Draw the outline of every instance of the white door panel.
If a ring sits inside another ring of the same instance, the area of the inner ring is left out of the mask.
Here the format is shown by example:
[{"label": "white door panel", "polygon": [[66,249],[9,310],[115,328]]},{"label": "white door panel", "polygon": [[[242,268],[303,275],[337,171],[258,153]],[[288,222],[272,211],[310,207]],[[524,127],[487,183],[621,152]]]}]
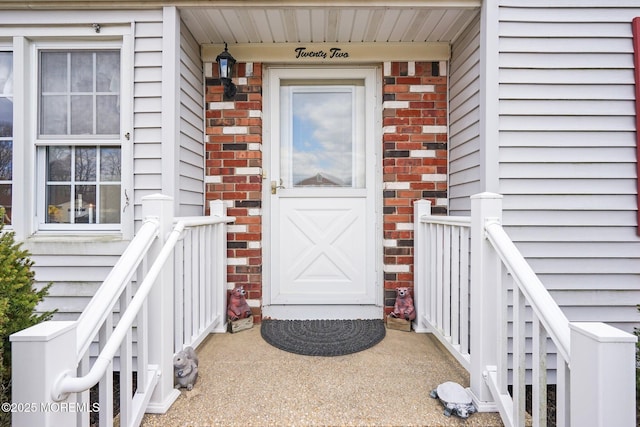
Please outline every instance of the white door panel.
[{"label": "white door panel", "polygon": [[275,241],[274,252],[279,254],[278,265],[273,272],[279,275],[272,278],[280,285],[274,287],[271,301],[275,304],[302,303],[325,304],[374,304],[375,300],[372,287],[367,284],[367,258],[371,255],[368,250],[372,246],[367,244],[366,198],[280,198],[280,218],[274,218],[278,223],[278,233],[282,238]]}]

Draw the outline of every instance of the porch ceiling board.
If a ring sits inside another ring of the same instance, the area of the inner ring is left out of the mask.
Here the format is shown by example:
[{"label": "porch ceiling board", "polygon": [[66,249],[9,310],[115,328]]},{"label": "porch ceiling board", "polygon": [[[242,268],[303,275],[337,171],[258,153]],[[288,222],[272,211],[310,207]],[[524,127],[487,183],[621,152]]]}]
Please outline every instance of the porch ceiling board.
[{"label": "porch ceiling board", "polygon": [[478,12],[478,7],[471,5],[455,5],[451,7],[434,7],[426,3],[423,7],[413,6],[362,7],[358,6],[328,7],[181,7],[181,15],[186,25],[200,44],[221,44],[225,42],[230,44],[311,43],[343,43],[452,42]]}]

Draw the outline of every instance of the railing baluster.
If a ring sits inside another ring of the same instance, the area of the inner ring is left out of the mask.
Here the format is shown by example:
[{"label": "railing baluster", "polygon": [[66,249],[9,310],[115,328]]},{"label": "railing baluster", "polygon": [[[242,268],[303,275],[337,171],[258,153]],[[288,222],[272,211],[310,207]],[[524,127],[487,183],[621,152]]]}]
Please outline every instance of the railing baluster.
[{"label": "railing baluster", "polygon": [[556,402],[556,425],[563,426],[570,426],[570,413],[569,409],[570,395],[570,374],[569,367],[566,361],[558,354],[557,359]]},{"label": "railing baluster", "polygon": [[[194,279],[192,275],[192,268],[189,267],[187,262],[185,262],[184,273],[184,322],[184,341],[190,342],[193,336],[193,301],[195,296],[193,293],[193,285]],[[184,248],[184,257],[185,261],[192,260],[195,255],[192,248],[192,229],[185,229]]]},{"label": "railing baluster", "polygon": [[[136,318],[137,332],[136,352],[137,354],[137,376],[138,384],[147,384],[148,377],[146,366],[148,365],[148,304],[146,300]],[[141,282],[143,277],[145,277],[149,268],[149,260],[146,256],[138,269],[136,283],[137,287]],[[143,387],[138,387],[136,391],[138,393],[143,393],[144,391]]]},{"label": "railing baluster", "polygon": [[460,237],[461,241],[460,250],[460,319],[460,338],[461,354],[469,354],[469,288],[469,227],[460,227]]},{"label": "railing baluster", "polygon": [[[77,370],[77,376],[80,377],[85,375],[89,372],[90,366],[90,352],[91,351],[87,350],[79,362]],[[87,412],[83,411],[78,411],[76,415],[77,425],[79,427],[89,427],[90,423],[90,413],[94,412],[92,407],[92,410]],[[77,401],[82,405],[86,405],[90,403],[90,390],[86,390],[78,394]]]},{"label": "railing baluster", "polygon": [[516,285],[513,285],[513,357],[512,355],[513,364],[512,370],[513,374],[513,395],[514,405],[513,417],[516,426],[524,426],[526,407],[526,334],[525,327],[526,323],[525,308],[525,298]]},{"label": "railing baluster", "polygon": [[442,288],[443,296],[442,306],[443,308],[443,332],[446,337],[451,337],[451,317],[452,313],[451,308],[451,241],[450,225],[443,225],[442,228],[443,238],[444,244],[442,248],[443,256]]},{"label": "railing baluster", "polygon": [[[99,402],[100,407],[99,418],[100,426],[113,426],[113,397],[112,393],[113,389],[113,364],[110,364],[107,368],[104,375],[100,380],[98,384]],[[113,313],[108,315],[99,332],[99,348],[101,352],[112,333],[113,327]]]},{"label": "railing baluster", "polygon": [[509,349],[508,343],[509,339],[509,321],[513,322],[513,317],[509,318],[509,292],[513,290],[513,282],[508,274],[506,268],[502,267],[501,270],[502,281],[502,286],[499,291],[500,295],[498,311],[498,328],[497,332],[498,358],[498,363],[497,370],[499,390],[500,394],[504,395],[508,394],[509,376],[509,365],[508,361]]},{"label": "railing baluster", "polygon": [[[205,260],[203,256],[199,256],[197,261],[198,275],[199,296],[198,300],[199,304],[199,314],[197,332],[197,336],[200,336],[206,327],[206,288],[207,284],[205,274]],[[197,231],[198,237],[198,254],[206,254],[205,229],[204,227],[198,227]]]},{"label": "railing baluster", "polygon": [[[132,418],[132,406],[131,408],[133,387],[132,378],[133,365],[132,338],[132,330],[130,327],[120,347],[120,370],[119,385],[120,401],[119,403],[120,425],[129,425]],[[120,298],[120,311],[123,312],[130,303],[132,294],[131,283],[128,283]]]},{"label": "railing baluster", "polygon": [[451,294],[450,298],[451,302],[451,333],[452,343],[459,346],[460,342],[460,271],[461,267],[460,262],[460,228],[458,227],[450,226],[451,242],[451,266],[450,270],[451,284]]},{"label": "railing baluster", "polygon": [[439,224],[436,227],[436,252],[437,256],[436,265],[436,323],[439,331],[443,332],[443,290],[444,286],[443,275],[443,267],[444,259],[443,248],[440,243],[443,239],[443,225]]},{"label": "railing baluster", "polygon": [[429,253],[430,257],[429,268],[429,304],[430,308],[429,313],[430,314],[429,321],[431,324],[437,327],[437,252],[437,224],[429,224]]},{"label": "railing baluster", "polygon": [[148,302],[145,300],[138,314],[136,322],[137,324],[137,334],[136,351],[137,355],[136,360],[137,385],[136,394],[141,394],[146,392],[143,386],[149,382],[147,367],[148,365],[148,330],[147,326],[148,322]]},{"label": "railing baluster", "polygon": [[200,285],[199,268],[199,236],[196,229],[191,229],[191,296],[192,309],[191,328],[191,332],[189,336],[189,341],[192,342],[198,334],[199,327],[200,307],[200,302],[201,296],[199,290]]},{"label": "railing baluster", "polygon": [[[204,279],[205,285],[205,294],[206,326],[209,327],[214,320],[213,313],[213,285],[214,287],[213,278],[213,263],[210,258],[204,263],[205,271],[205,275]],[[205,228],[205,254],[213,254],[213,225],[203,227]]]},{"label": "railing baluster", "polygon": [[184,232],[182,237],[178,242],[174,250],[174,296],[175,306],[174,311],[175,315],[174,322],[174,352],[177,352],[181,350],[186,338],[185,333],[185,315],[184,311],[185,301],[184,264],[185,260],[184,253]]},{"label": "railing baluster", "polygon": [[532,414],[534,427],[546,427],[547,423],[547,347],[546,343],[547,337],[546,332],[535,314],[533,317],[533,348],[532,355],[533,359],[532,368]]},{"label": "railing baluster", "polygon": [[[220,254],[218,254],[218,246],[216,243],[222,234],[223,227],[222,224],[217,224],[210,227],[213,235],[211,246],[211,267],[213,270],[211,273],[211,300],[212,320],[217,322],[215,326],[219,324],[218,328],[225,323],[226,313],[221,313],[219,307],[223,305],[220,294],[223,292],[227,293],[226,279],[224,282],[218,279],[219,275],[217,271],[220,265],[218,265]],[[226,277],[227,272],[225,270],[223,278]],[[222,292],[218,292],[218,289],[222,289]],[[225,252],[224,257],[228,256]],[[228,236],[224,236],[225,240]]]}]

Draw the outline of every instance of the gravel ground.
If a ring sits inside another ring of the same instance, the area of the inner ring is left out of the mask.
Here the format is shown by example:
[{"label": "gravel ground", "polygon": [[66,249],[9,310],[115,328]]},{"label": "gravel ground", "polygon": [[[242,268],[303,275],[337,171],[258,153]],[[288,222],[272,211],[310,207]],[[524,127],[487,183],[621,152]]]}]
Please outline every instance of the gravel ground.
[{"label": "gravel ground", "polygon": [[475,413],[465,420],[454,417],[445,417],[440,402],[429,397],[429,392],[442,382],[455,381],[466,387],[470,384],[468,374],[431,335],[388,330],[385,339],[373,348],[358,353],[335,357],[300,356],[279,350],[266,343],[260,336],[259,324],[252,329],[233,334],[212,334],[197,350],[200,361],[198,382],[192,391],[184,390],[166,415],[145,415],[142,425],[146,427],[273,426],[503,426],[496,413]]}]

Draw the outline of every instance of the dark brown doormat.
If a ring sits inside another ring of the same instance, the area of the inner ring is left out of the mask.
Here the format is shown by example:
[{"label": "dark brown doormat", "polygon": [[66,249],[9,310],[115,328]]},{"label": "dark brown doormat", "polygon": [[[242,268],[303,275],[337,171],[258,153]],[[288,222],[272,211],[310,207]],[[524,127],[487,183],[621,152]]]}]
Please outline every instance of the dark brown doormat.
[{"label": "dark brown doormat", "polygon": [[368,320],[275,320],[267,319],[262,321],[261,334],[265,341],[277,348],[296,354],[315,356],[336,356],[349,354],[365,350],[379,343],[385,336],[386,330],[382,319]]}]

